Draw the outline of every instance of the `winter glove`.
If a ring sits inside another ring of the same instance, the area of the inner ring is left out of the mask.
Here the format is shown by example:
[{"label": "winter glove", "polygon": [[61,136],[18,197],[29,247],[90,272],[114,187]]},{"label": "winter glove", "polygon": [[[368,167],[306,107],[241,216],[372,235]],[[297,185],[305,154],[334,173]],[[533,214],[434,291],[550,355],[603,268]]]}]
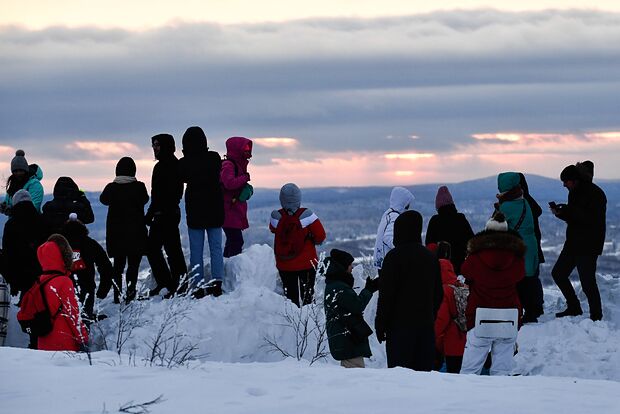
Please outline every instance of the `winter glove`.
[{"label": "winter glove", "polygon": [[372,293],[378,291],[379,287],[379,278],[371,279],[373,278],[367,277],[366,282],[364,288]]},{"label": "winter glove", "polygon": [[375,330],[378,341],[380,344],[385,341],[387,339],[385,331],[381,330],[376,327],[375,326]]}]

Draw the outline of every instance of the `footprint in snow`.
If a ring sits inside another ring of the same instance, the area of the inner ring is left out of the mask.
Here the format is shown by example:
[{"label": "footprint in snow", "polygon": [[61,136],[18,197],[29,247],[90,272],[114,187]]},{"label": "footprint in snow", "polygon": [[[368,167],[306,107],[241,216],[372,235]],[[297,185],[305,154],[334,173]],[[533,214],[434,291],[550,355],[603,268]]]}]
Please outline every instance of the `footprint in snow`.
[{"label": "footprint in snow", "polygon": [[247,388],[246,391],[249,395],[258,397],[263,396],[267,394],[267,391],[265,390],[264,389],[251,387],[252,388]]}]

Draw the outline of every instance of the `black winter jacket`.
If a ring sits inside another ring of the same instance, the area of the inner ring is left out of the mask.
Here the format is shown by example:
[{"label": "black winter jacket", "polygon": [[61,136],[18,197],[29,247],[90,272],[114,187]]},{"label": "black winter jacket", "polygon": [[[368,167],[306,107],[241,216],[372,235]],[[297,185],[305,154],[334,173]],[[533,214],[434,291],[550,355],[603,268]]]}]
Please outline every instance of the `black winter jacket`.
[{"label": "black winter jacket", "polygon": [[107,184],[100,196],[100,202],[104,205],[109,206],[106,224],[106,249],[110,257],[117,257],[141,255],[146,254],[147,242],[147,231],[145,220],[144,207],[149,199],[145,184],[139,181],[127,183],[111,183]]},{"label": "black winter jacket", "polygon": [[90,203],[83,192],[79,190],[77,184],[69,177],[60,177],[55,184],[53,192],[53,199],[45,203],[42,208],[43,215],[47,222],[52,233],[59,233],[71,213],[76,213],[79,220],[86,225],[94,222],[94,214]]},{"label": "black winter jacket", "polygon": [[598,255],[602,254],[606,231],[606,205],[607,201],[606,196],[602,189],[593,183],[584,180],[579,182],[576,188],[570,191],[568,197],[568,203],[560,209],[557,217],[567,222],[566,238],[564,249],[573,254],[578,255]]},{"label": "black winter jacket", "polygon": [[171,136],[162,134],[157,136],[160,141],[161,147],[161,151],[158,157],[158,161],[153,169],[151,187],[151,203],[147,212],[147,223],[158,216],[164,215],[179,214],[179,205],[183,192],[183,185],[179,173],[179,162],[177,158],[174,154],[175,148],[174,140]]},{"label": "black winter jacket", "polygon": [[181,179],[187,186],[185,193],[185,204],[188,228],[201,229],[217,227],[222,227],[224,220],[224,209],[223,194],[220,179],[220,175],[222,163],[220,155],[216,152],[208,150],[206,139],[202,140],[193,140],[194,136],[185,135],[183,141],[183,150],[184,156],[179,161],[179,168]]},{"label": "black winter jacket", "polygon": [[436,243],[443,241],[449,242],[451,246],[451,261],[457,274],[460,274],[460,268],[466,256],[467,242],[475,235],[467,219],[463,214],[458,212],[454,204],[451,204],[440,207],[437,214],[431,217],[427,229],[425,244]]}]

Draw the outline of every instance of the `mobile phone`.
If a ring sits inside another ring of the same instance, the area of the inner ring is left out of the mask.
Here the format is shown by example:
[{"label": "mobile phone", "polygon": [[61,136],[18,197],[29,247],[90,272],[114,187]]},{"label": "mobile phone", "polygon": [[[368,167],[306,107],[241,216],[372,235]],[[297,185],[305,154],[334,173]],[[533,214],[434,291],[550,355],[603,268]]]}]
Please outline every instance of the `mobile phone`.
[{"label": "mobile phone", "polygon": [[548,203],[550,208],[555,209],[557,209],[557,204],[553,201],[552,201]]}]

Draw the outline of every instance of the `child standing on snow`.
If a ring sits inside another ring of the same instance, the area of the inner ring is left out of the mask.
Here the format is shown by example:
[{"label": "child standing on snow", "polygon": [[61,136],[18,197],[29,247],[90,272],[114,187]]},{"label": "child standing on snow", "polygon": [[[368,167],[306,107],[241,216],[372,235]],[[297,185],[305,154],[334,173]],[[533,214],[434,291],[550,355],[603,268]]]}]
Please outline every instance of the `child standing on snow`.
[{"label": "child standing on snow", "polygon": [[[466,340],[465,309],[469,289],[459,281],[450,260],[451,252],[451,247],[449,243],[441,241],[436,245],[432,244],[428,246],[430,250],[435,252],[439,261],[443,286],[443,299],[435,321],[435,336],[436,350],[439,357],[444,357],[447,373],[460,373]],[[457,296],[461,300],[457,302]]]},{"label": "child standing on snow", "polygon": [[318,261],[317,257],[316,246],[322,243],[326,237],[325,231],[319,219],[311,210],[301,207],[301,191],[298,186],[292,183],[287,183],[281,189],[279,197],[282,209],[272,211],[269,227],[272,233],[275,233],[274,249],[277,267],[284,287],[285,296],[298,306],[300,306],[300,297],[302,305],[311,303],[314,295],[315,273],[315,267]]},{"label": "child standing on snow", "polygon": [[364,357],[368,358],[372,355],[369,346],[368,336],[372,334],[372,330],[363,318],[363,312],[374,292],[378,290],[379,280],[368,278],[364,287],[358,295],[353,289],[354,280],[352,273],[354,257],[347,252],[336,249],[330,251],[329,264],[326,274],[326,285],[324,299],[324,304],[326,319],[326,326],[329,346],[332,357],[340,362],[344,368],[364,368]]}]

